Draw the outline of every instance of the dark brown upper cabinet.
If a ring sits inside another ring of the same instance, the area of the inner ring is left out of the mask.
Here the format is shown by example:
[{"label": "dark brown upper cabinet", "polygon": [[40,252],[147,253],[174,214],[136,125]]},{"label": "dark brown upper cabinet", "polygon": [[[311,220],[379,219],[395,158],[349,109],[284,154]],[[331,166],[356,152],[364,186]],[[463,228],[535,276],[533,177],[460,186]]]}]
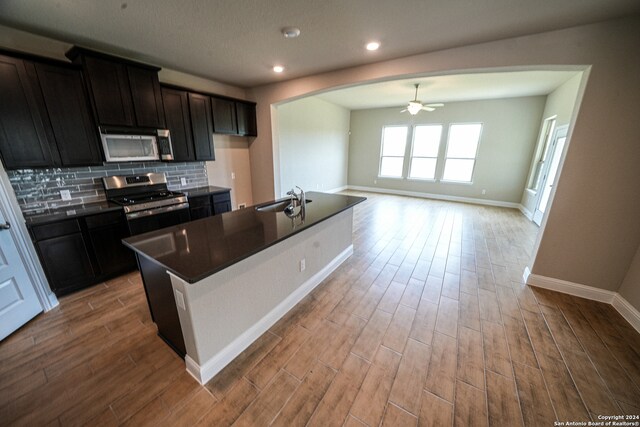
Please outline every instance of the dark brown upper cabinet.
[{"label": "dark brown upper cabinet", "polygon": [[98,138],[97,129],[91,116],[80,70],[74,68],[58,66],[41,63],[36,63],[35,67],[47,114],[59,156],[59,162],[53,162],[57,165],[65,166],[102,165],[102,157]]},{"label": "dark brown upper cabinet", "polygon": [[132,126],[154,128],[163,128],[165,124],[160,87],[157,73],[159,68],[118,58],[81,48],[74,47],[65,54],[75,63],[81,64],[88,82],[89,94],[94,108],[96,119],[99,125],[112,126]]},{"label": "dark brown upper cabinet", "polygon": [[225,134],[237,134],[238,130],[236,118],[236,110],[235,101],[222,98],[211,97],[212,110],[213,116],[213,125],[214,133]]},{"label": "dark brown upper cabinet", "polygon": [[128,66],[127,68],[137,126],[144,127],[165,128],[165,120],[161,93],[157,70]]},{"label": "dark brown upper cabinet", "polygon": [[161,91],[163,100],[166,125],[170,132],[173,151],[175,161],[191,161],[195,160],[194,147],[189,109],[189,103],[188,92],[172,88],[162,87]]},{"label": "dark brown upper cabinet", "polygon": [[193,93],[189,93],[188,96],[191,122],[194,144],[196,160],[215,160],[215,156],[213,140],[213,128],[210,97],[205,95]]},{"label": "dark brown upper cabinet", "polygon": [[39,106],[42,102],[35,76],[29,76],[23,60],[16,58],[4,56],[0,56],[0,150],[4,164],[7,169],[14,169],[23,167],[44,167],[52,165],[54,160],[51,143],[47,136],[42,113]]},{"label": "dark brown upper cabinet", "polygon": [[250,136],[254,137],[257,136],[256,106],[255,103],[236,101],[237,131],[238,135],[245,136]]}]

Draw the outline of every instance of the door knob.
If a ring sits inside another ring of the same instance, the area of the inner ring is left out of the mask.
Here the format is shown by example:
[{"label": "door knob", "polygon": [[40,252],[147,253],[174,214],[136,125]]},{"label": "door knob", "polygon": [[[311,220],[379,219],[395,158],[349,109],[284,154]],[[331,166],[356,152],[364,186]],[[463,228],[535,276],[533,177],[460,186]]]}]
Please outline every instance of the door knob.
[{"label": "door knob", "polygon": [[11,228],[11,227],[10,223],[6,222],[4,224],[0,224],[0,230],[6,230]]}]

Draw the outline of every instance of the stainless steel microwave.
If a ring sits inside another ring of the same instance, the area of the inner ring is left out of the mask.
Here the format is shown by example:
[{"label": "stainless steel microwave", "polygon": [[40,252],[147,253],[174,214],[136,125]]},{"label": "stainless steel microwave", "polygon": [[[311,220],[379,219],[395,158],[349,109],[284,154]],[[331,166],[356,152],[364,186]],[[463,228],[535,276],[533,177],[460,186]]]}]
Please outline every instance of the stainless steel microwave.
[{"label": "stainless steel microwave", "polygon": [[108,162],[151,161],[164,160],[173,160],[173,154],[169,130],[159,129],[139,129],[117,128],[107,128],[101,127],[100,132],[103,149],[107,163]]}]

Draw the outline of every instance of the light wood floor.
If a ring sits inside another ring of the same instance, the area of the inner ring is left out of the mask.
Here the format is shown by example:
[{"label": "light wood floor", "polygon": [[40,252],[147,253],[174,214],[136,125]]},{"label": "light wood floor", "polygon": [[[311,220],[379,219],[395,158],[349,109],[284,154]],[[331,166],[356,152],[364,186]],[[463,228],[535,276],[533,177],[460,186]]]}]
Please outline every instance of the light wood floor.
[{"label": "light wood floor", "polygon": [[186,373],[183,362],[155,334],[138,274],[131,274],[61,299],[60,307],[40,316],[0,344],[0,424],[5,425],[251,425],[384,426],[439,425],[552,426],[554,420],[571,421],[597,420],[597,415],[640,414],[640,336],[610,306],[524,286],[521,277],[538,229],[514,210],[399,197],[367,194],[368,202],[357,207],[354,222],[354,256],[203,388]]}]

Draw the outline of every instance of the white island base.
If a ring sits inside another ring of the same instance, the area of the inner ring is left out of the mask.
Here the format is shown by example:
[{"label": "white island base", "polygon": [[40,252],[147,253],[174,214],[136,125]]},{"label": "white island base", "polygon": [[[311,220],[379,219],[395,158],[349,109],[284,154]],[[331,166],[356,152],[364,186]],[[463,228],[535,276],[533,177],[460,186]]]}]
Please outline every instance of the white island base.
[{"label": "white island base", "polygon": [[[169,272],[171,279],[187,353],[185,359],[187,371],[202,384],[210,380],[253,342],[308,294],[353,253],[352,236],[353,207],[294,235],[272,246],[195,283],[188,283]],[[303,258],[305,265],[304,271],[300,271]]]}]

